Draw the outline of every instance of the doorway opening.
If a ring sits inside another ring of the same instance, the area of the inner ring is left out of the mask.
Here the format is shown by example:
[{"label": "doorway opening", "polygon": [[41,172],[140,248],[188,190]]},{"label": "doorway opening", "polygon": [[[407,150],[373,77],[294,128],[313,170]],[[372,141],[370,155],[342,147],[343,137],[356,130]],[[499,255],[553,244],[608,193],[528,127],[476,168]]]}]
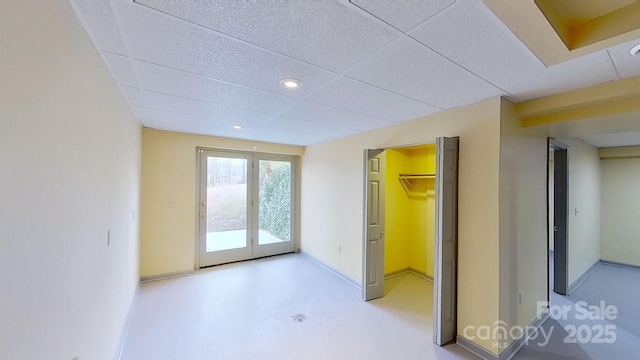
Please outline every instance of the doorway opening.
[{"label": "doorway opening", "polygon": [[295,212],[297,182],[297,160],[295,156],[198,149],[199,164],[198,169],[198,215],[197,268],[293,252],[296,245],[295,239],[297,214]]},{"label": "doorway opening", "polygon": [[569,295],[568,260],[568,252],[569,248],[568,239],[568,204],[569,200],[568,183],[568,145],[549,137],[548,142],[549,146],[548,165],[548,242],[549,253],[548,276],[548,302],[550,299],[550,292],[552,291],[561,295]]},{"label": "doorway opening", "polygon": [[385,296],[385,278],[412,272],[433,282],[434,340],[439,346],[455,340],[456,330],[457,186],[458,138],[438,138],[435,144],[428,144],[383,150],[365,150],[364,243],[363,298],[368,301]]}]

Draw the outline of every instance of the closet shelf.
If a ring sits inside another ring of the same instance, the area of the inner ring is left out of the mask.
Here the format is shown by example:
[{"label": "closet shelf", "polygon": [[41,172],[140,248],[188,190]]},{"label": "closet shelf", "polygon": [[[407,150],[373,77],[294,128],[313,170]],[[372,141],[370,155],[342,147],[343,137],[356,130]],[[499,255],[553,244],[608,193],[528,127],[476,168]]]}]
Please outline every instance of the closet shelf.
[{"label": "closet shelf", "polygon": [[415,187],[414,186],[412,182],[412,180],[419,179],[435,179],[435,174],[433,173],[419,173],[415,174],[401,173],[398,177],[399,181],[411,188]]}]

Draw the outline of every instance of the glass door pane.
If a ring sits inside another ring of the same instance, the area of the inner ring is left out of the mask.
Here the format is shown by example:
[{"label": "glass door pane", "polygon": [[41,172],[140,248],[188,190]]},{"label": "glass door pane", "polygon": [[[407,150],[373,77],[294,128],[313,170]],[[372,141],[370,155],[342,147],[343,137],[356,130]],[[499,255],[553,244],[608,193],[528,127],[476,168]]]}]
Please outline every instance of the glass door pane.
[{"label": "glass door pane", "polygon": [[258,215],[259,223],[258,244],[261,245],[291,241],[291,163],[287,161],[259,160],[259,185],[258,189],[259,197],[259,204]]},{"label": "glass door pane", "polygon": [[295,251],[295,214],[294,210],[296,201],[294,195],[296,187],[295,183],[297,171],[296,166],[296,158],[292,156],[257,154],[254,157],[256,173],[254,187],[256,195],[256,205],[253,212],[258,226],[254,231],[255,244],[253,250],[254,257],[260,257],[286,253]]},{"label": "glass door pane", "polygon": [[247,159],[218,157],[207,157],[207,181],[206,194],[207,198],[206,241],[206,251],[209,252],[242,248],[247,246],[247,193],[248,189],[247,172]]},{"label": "glass door pane", "polygon": [[252,190],[251,156],[246,154],[209,151],[200,152],[199,193],[200,211],[199,224],[199,266],[201,267],[249,259],[252,258],[251,238],[252,234],[251,198]]}]

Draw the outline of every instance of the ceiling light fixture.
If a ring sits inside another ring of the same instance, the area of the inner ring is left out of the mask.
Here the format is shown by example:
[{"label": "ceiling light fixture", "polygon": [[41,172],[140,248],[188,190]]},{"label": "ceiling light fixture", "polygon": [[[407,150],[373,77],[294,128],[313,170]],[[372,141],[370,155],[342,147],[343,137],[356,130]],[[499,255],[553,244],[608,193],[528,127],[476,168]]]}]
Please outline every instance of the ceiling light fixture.
[{"label": "ceiling light fixture", "polygon": [[243,128],[242,126],[236,125],[232,127],[237,130],[242,130]]},{"label": "ceiling light fixture", "polygon": [[630,54],[634,56],[638,56],[640,53],[640,44],[639,44],[635,46],[630,50]]},{"label": "ceiling light fixture", "polygon": [[302,82],[299,80],[291,78],[287,78],[289,79],[284,79],[280,81],[281,86],[282,86],[289,89],[294,89],[299,88],[302,86]]}]

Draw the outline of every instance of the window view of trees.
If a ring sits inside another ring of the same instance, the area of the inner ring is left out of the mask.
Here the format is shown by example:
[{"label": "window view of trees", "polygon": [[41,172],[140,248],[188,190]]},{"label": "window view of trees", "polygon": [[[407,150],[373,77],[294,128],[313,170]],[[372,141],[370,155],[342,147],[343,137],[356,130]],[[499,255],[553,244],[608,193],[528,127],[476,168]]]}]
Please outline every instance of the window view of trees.
[{"label": "window view of trees", "polygon": [[291,167],[290,162],[262,160],[259,163],[259,228],[284,241],[290,240],[291,180]]}]

